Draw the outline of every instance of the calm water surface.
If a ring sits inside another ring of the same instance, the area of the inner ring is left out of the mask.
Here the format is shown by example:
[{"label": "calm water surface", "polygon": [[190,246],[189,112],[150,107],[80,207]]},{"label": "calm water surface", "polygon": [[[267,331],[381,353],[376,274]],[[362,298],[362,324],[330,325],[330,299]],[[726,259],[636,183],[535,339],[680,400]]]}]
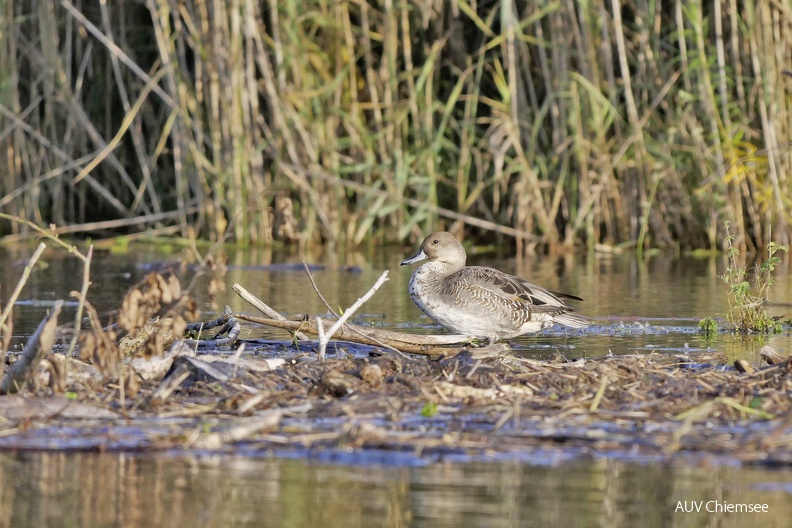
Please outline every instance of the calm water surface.
[{"label": "calm water surface", "polygon": [[[569,256],[562,258],[540,258],[521,262],[484,255],[471,255],[469,264],[493,266],[517,274],[551,290],[576,294],[586,300],[579,305],[583,313],[594,318],[596,325],[582,332],[558,327],[539,334],[517,338],[511,342],[517,353],[533,357],[548,357],[559,353],[571,358],[647,352],[680,352],[711,349],[727,353],[731,358],[746,357],[750,360],[762,345],[769,344],[784,354],[792,351],[790,332],[769,338],[722,335],[710,339],[697,333],[698,320],[708,316],[723,318],[728,308],[722,275],[725,263],[722,257],[699,259],[659,255],[639,261],[632,255]],[[213,306],[205,292],[208,276],[197,276],[194,289],[205,320],[216,316],[227,303],[234,311],[255,312],[229,289],[236,281],[287,317],[328,312],[313,290],[300,264],[303,259],[319,268],[312,272],[324,296],[333,308],[342,309],[352,304],[388,269],[390,279],[354,318],[356,323],[420,333],[442,333],[411,301],[406,286],[415,267],[399,267],[399,262],[413,250],[393,248],[367,255],[356,253],[344,256],[319,253],[304,256],[261,249],[229,252],[229,269],[223,281],[230,287]],[[53,300],[72,299],[69,292],[81,289],[82,268],[78,261],[55,252],[44,256],[47,268],[33,273],[14,312],[15,335],[24,336],[32,332]],[[101,313],[115,309],[124,292],[149,272],[176,258],[144,246],[121,256],[98,251],[92,265],[90,299]],[[0,280],[2,299],[6,298],[18,279],[30,249],[0,249]],[[792,315],[792,272],[787,262],[778,267],[770,297],[773,315]],[[287,339],[289,334],[275,329],[247,328],[242,336]],[[181,282],[188,284],[195,274],[188,272]]]},{"label": "calm water surface", "polygon": [[[788,526],[792,513],[792,471],[727,466],[704,459],[670,464],[647,460],[542,456],[519,461],[424,460],[418,457],[387,457],[385,465],[367,455],[307,453],[296,460],[293,453],[272,453],[273,458],[218,458],[187,453],[173,454],[0,453],[0,527],[52,526],[368,526]],[[474,254],[468,263],[495,266],[552,289],[582,296],[581,310],[597,322],[584,332],[555,329],[513,341],[515,353],[531,357],[548,357],[559,353],[571,358],[636,353],[711,350],[751,360],[762,345],[769,344],[785,355],[792,352],[790,333],[769,337],[702,336],[695,330],[699,319],[708,316],[723,317],[727,311],[722,258],[692,259],[659,255],[640,261],[631,256],[598,255],[518,261]],[[393,249],[370,255],[306,254],[305,261],[322,266],[313,273],[326,299],[333,307],[346,308],[365,292],[387,268],[391,278],[355,318],[356,323],[420,333],[441,332],[410,301],[406,286],[413,268],[400,268],[397,264],[414,250]],[[279,266],[301,263],[300,255],[260,250],[229,252],[228,290],[213,303],[205,293],[206,275],[195,278],[195,292],[205,319],[213,318],[227,303],[234,311],[254,312],[229,289],[236,281],[288,317],[327,312],[301,269]],[[47,268],[34,271],[13,313],[18,344],[31,333],[53,300],[65,299],[82,285],[82,265],[56,251],[43,257]],[[172,257],[145,246],[122,256],[97,251],[92,268],[89,298],[101,313],[114,309],[125,291],[152,269]],[[680,501],[706,501],[768,503],[769,514],[674,513]],[[0,249],[0,295],[5,303],[32,248]],[[782,316],[792,300],[792,273],[786,263],[779,268],[771,295],[774,313]],[[241,336],[284,340],[288,335],[277,330],[249,328]],[[74,310],[68,307],[61,321],[68,321]],[[190,283],[194,274],[189,271],[182,284]]]},{"label": "calm water surface", "polygon": [[[731,527],[787,527],[792,513],[792,472],[702,466],[637,465],[610,459],[540,464],[486,463],[434,463],[407,466],[339,465],[303,459],[252,459],[116,454],[32,454],[0,454],[0,525],[19,528],[49,526],[206,527],[234,526],[347,528],[360,526],[477,527],[534,526],[541,527],[687,527],[708,526]],[[767,504],[767,513],[706,513],[708,502]],[[691,506],[704,500],[701,513],[680,510],[680,501]]]},{"label": "calm water surface", "polygon": [[[579,306],[584,314],[595,318],[595,326],[582,332],[560,328],[514,339],[511,344],[517,352],[531,357],[549,357],[559,353],[570,358],[653,352],[684,352],[692,350],[719,350],[733,358],[746,357],[753,360],[760,347],[767,343],[780,352],[792,352],[792,340],[789,333],[764,339],[724,335],[711,339],[698,334],[699,319],[709,316],[723,319],[728,309],[724,283],[719,277],[723,272],[725,263],[721,257],[702,259],[656,256],[640,262],[632,256],[573,256],[522,261],[475,255],[469,258],[469,264],[492,266],[528,279],[551,290],[572,293],[585,299]],[[406,252],[395,248],[368,258],[355,254],[345,259],[317,256],[313,262],[323,263],[326,267],[313,273],[330,306],[344,308],[355,302],[376,280],[385,269],[391,278],[361,311],[355,322],[399,330],[427,333],[442,332],[412,302],[407,292],[408,279],[415,267],[399,267]],[[313,291],[302,270],[274,272],[253,269],[243,264],[229,271],[228,282],[239,282],[269,304],[288,316],[306,313],[325,313],[326,309]],[[785,264],[778,268],[770,302],[788,305],[770,308],[774,315],[792,315],[792,270]],[[235,310],[249,310],[245,302],[230,294],[225,301]],[[284,338],[287,334],[274,330],[258,330],[255,335]],[[232,261],[256,263],[257,255],[241,254]],[[299,264],[300,259],[286,257],[286,261]]]}]

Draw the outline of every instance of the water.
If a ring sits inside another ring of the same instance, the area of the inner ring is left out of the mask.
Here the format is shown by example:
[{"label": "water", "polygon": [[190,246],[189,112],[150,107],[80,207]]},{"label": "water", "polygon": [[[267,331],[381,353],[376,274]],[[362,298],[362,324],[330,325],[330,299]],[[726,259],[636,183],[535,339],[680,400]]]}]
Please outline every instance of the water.
[{"label": "water", "polygon": [[[559,327],[542,333],[514,339],[511,343],[516,353],[536,358],[545,358],[561,354],[571,359],[607,355],[657,352],[682,353],[699,350],[723,351],[732,360],[742,357],[752,361],[757,359],[758,350],[766,343],[782,353],[792,353],[792,338],[788,332],[766,338],[723,335],[708,338],[698,332],[698,322],[705,317],[725,318],[728,309],[724,283],[720,278],[726,265],[722,257],[699,259],[658,255],[639,262],[631,255],[568,256],[556,259],[547,258],[521,262],[485,256],[469,257],[469,264],[492,266],[524,277],[551,290],[572,293],[585,299],[579,306],[583,313],[595,318],[595,326],[585,331],[575,331]],[[318,257],[316,261],[325,263],[326,269],[313,272],[328,303],[337,311],[350,305],[372,285],[384,270],[389,270],[390,279],[352,321],[391,329],[424,333],[437,333],[442,331],[412,303],[407,294],[407,284],[414,267],[399,267],[399,263],[407,252],[394,249],[376,254],[371,263],[357,253],[344,260]],[[309,284],[302,269],[283,272],[258,271],[244,267],[230,270],[227,282],[240,282],[271,306],[292,317],[305,313],[325,313],[326,309]],[[789,265],[781,265],[769,298],[772,303],[789,303],[792,298],[792,278]],[[250,335],[285,338],[287,333],[266,328]],[[250,311],[249,307],[234,295],[228,300],[233,310]],[[772,315],[792,315],[792,307],[773,307]],[[299,257],[285,257],[287,261],[299,264]],[[248,262],[245,255],[241,255],[237,261]],[[338,271],[352,267],[360,271]]]},{"label": "water", "polygon": [[[584,314],[595,318],[595,326],[582,332],[558,327],[539,334],[521,337],[510,342],[517,353],[539,359],[561,354],[571,359],[606,355],[657,352],[678,353],[699,350],[723,351],[731,360],[741,356],[752,361],[761,346],[768,344],[783,354],[792,352],[791,332],[768,337],[720,335],[710,338],[698,333],[698,321],[705,317],[724,318],[728,307],[722,275],[725,264],[723,256],[699,259],[657,255],[638,262],[633,255],[596,255],[538,259],[522,262],[485,255],[469,257],[469,264],[493,266],[526,278],[549,289],[575,294],[586,300],[578,304]],[[223,281],[230,288],[213,304],[205,292],[209,276],[198,276],[193,287],[205,320],[218,316],[226,303],[232,310],[259,314],[230,290],[231,283],[237,282],[290,319],[305,314],[325,314],[327,310],[312,288],[301,266],[302,259],[321,267],[312,273],[329,305],[337,312],[351,305],[374,284],[383,271],[388,270],[390,279],[353,319],[355,323],[418,333],[442,333],[411,301],[406,286],[415,267],[399,267],[399,263],[411,250],[389,248],[369,256],[357,253],[342,256],[317,253],[302,257],[293,252],[274,253],[264,249],[242,250],[229,253],[229,270]],[[29,336],[55,299],[75,300],[69,293],[81,289],[82,263],[59,252],[47,252],[43,258],[48,268],[33,273],[14,312],[15,336]],[[124,292],[151,271],[174,259],[173,255],[145,247],[120,256],[98,250],[92,264],[92,284],[88,296],[101,314],[115,309]],[[786,262],[778,268],[770,295],[772,315],[792,315],[792,272]],[[0,252],[0,280],[3,299],[7,298],[20,274],[30,249],[17,248]],[[281,330],[249,326],[241,336],[288,340],[288,333]],[[182,282],[187,285],[195,274],[188,272]],[[68,306],[63,321],[73,313]]]},{"label": "water", "polygon": [[[464,457],[429,460],[407,453],[272,452],[243,458],[189,452],[122,454],[10,452],[0,453],[0,528],[7,526],[324,526],[656,526],[788,526],[792,507],[792,470],[732,465],[727,460],[702,457],[669,463],[620,455],[575,452],[566,457],[562,449],[515,459],[470,460]],[[582,332],[558,328],[512,342],[516,354],[540,358],[561,354],[571,358],[621,354],[710,350],[753,361],[757,350],[766,343],[787,356],[792,350],[790,332],[772,337],[719,335],[709,339],[696,332],[698,320],[706,316],[723,317],[727,311],[722,258],[692,259],[658,255],[639,262],[631,256],[593,255],[519,262],[484,255],[470,257],[470,264],[490,265],[520,275],[553,290],[583,296],[582,311],[595,319],[595,326]],[[391,279],[354,318],[356,323],[423,334],[440,332],[411,302],[406,292],[411,269],[397,266],[412,251],[391,249],[368,258],[361,254],[340,256],[317,253],[305,257],[308,262],[324,266],[313,273],[324,296],[334,309],[347,308],[388,268]],[[229,254],[230,268],[223,281],[230,287],[214,304],[205,292],[206,276],[196,278],[195,291],[204,320],[216,316],[226,303],[235,311],[254,312],[229,289],[235,281],[289,317],[327,312],[299,266],[300,255],[252,249]],[[46,252],[46,269],[34,271],[13,313],[17,347],[31,333],[53,300],[66,299],[81,286],[82,264],[57,252]],[[97,251],[92,268],[89,298],[101,314],[114,309],[125,291],[171,255],[146,248],[123,256]],[[31,250],[27,248],[0,249],[0,289],[4,304]],[[726,503],[768,503],[768,513],[675,513],[681,500],[690,508],[716,500]],[[792,276],[788,265],[779,267],[770,299],[778,316],[792,297]],[[288,338],[286,332],[248,326],[241,337]],[[293,263],[295,268],[267,268],[263,265]],[[60,322],[71,319],[74,307],[67,307]],[[194,275],[189,271],[182,281],[186,285]]]},{"label": "water", "polygon": [[[492,527],[510,526],[565,527],[753,526],[788,527],[792,508],[790,497],[792,472],[718,466],[631,464],[611,459],[539,464],[483,463],[435,463],[411,466],[370,465],[365,467],[319,463],[310,459],[203,457],[189,457],[172,455],[19,453],[0,455],[0,526],[28,527],[51,526],[128,526],[170,527],[174,526],[351,527],[361,526]],[[767,513],[706,513],[707,502],[767,504]],[[678,511],[680,501],[688,503],[688,509],[703,501],[701,513]]]}]

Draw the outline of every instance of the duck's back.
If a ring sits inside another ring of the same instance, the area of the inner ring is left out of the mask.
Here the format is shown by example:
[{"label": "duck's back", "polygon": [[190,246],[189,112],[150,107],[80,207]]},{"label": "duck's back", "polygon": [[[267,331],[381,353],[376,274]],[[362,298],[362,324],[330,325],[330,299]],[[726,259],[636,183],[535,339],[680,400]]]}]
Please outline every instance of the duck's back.
[{"label": "duck's back", "polygon": [[450,274],[424,290],[420,300],[415,301],[424,311],[439,323],[456,333],[486,337],[492,339],[509,338],[526,333],[538,331],[557,322],[575,327],[585,327],[589,323],[579,315],[567,313],[577,308],[565,304],[560,297],[576,298],[562,294],[556,294],[520,278],[492,268],[471,266]]}]

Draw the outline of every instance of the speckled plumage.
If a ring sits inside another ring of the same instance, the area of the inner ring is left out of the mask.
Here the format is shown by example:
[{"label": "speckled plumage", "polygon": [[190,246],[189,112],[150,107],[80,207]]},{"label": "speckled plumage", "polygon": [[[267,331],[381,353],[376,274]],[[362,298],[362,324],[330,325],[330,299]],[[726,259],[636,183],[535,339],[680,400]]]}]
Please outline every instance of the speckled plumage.
[{"label": "speckled plumage", "polygon": [[464,248],[454,236],[446,232],[437,232],[426,237],[416,255],[402,262],[402,265],[424,262],[412,275],[409,285],[410,296],[418,307],[438,323],[454,333],[488,339],[492,342],[499,339],[509,339],[523,334],[536,332],[557,323],[576,328],[589,326],[588,319],[573,312],[578,308],[566,304],[561,298],[582,300],[575,296],[552,292],[515,276],[510,275],[493,268],[474,266],[466,267],[466,253]]}]

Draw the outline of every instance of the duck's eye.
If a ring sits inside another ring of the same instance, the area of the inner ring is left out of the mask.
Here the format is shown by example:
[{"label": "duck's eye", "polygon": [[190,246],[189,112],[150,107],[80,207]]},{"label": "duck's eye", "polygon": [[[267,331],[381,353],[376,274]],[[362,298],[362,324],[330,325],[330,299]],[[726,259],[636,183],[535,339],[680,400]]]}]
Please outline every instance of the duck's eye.
[{"label": "duck's eye", "polygon": [[433,239],[433,244],[438,244],[439,242],[438,238],[437,240],[436,238],[434,241]]}]

